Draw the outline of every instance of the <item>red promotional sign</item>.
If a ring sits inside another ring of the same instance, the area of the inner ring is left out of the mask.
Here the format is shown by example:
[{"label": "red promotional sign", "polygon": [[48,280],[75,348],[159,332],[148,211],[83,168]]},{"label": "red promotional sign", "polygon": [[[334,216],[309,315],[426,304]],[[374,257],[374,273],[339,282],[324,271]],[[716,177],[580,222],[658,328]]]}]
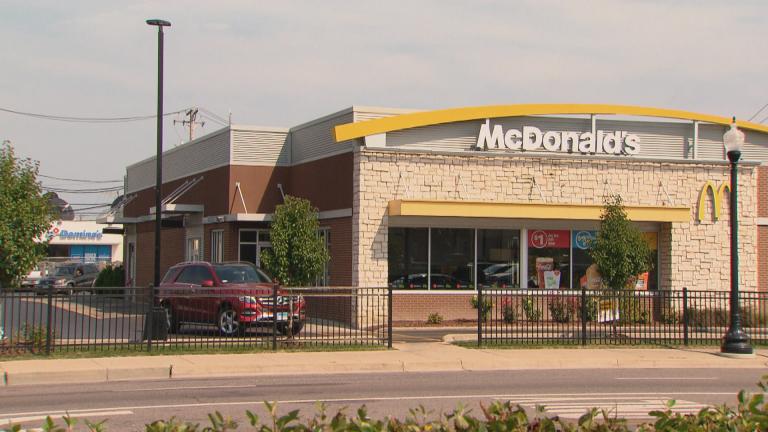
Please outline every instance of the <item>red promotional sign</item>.
[{"label": "red promotional sign", "polygon": [[528,246],[534,248],[540,249],[545,248],[570,248],[570,232],[567,230],[528,230]]}]

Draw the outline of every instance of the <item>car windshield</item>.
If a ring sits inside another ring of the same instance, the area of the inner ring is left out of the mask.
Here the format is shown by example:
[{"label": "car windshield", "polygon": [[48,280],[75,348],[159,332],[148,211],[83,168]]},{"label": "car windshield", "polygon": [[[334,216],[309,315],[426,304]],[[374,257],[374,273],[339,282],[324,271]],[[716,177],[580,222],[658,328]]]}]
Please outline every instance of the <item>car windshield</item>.
[{"label": "car windshield", "polygon": [[213,266],[222,283],[267,283],[271,282],[270,278],[265,273],[253,266],[245,264],[222,264]]},{"label": "car windshield", "polygon": [[56,268],[55,276],[71,276],[74,272],[74,266],[64,266]]}]

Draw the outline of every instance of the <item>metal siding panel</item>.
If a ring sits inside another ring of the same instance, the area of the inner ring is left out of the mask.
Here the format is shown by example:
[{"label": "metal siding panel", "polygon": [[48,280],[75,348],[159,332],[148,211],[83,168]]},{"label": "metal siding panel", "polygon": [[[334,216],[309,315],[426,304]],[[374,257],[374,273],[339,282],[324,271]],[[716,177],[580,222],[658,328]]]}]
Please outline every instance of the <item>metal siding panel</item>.
[{"label": "metal siding panel", "polygon": [[288,143],[288,132],[278,132],[243,130],[232,130],[232,164],[243,164],[276,166],[286,166],[290,165],[290,147]]},{"label": "metal siding panel", "polygon": [[[230,136],[229,129],[223,129],[222,131],[167,151],[163,155],[163,183],[187,176],[193,173],[209,170],[229,163],[230,147]],[[130,193],[155,186],[155,157],[136,165],[127,168],[126,193]]]},{"label": "metal siding panel", "polygon": [[684,159],[692,156],[693,134],[693,123],[653,122],[625,121],[617,120],[608,120],[597,117],[597,129],[607,132],[626,131],[639,137],[640,141],[640,151],[636,157],[660,159]]},{"label": "metal siding panel", "polygon": [[291,142],[292,164],[297,164],[305,161],[312,160],[339,153],[352,150],[354,141],[348,141],[336,143],[333,136],[333,127],[337,125],[349,123],[353,121],[354,115],[351,111],[347,113],[304,127],[300,129],[291,131]]},{"label": "metal siding panel", "polygon": [[699,124],[698,156],[699,160],[716,160],[721,161],[725,159],[725,156],[723,140],[723,135],[726,130],[725,126],[710,124]]},{"label": "metal siding panel", "polygon": [[745,131],[746,139],[742,157],[744,160],[765,162],[768,161],[768,135],[762,133],[750,131]]}]

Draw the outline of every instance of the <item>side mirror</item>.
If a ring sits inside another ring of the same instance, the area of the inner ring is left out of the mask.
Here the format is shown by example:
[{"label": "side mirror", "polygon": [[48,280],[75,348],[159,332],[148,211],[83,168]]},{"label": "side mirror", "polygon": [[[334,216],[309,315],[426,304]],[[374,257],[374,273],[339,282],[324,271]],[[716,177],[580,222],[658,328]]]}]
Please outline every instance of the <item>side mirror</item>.
[{"label": "side mirror", "polygon": [[210,280],[203,280],[201,284],[202,287],[214,287],[214,281],[209,279]]}]

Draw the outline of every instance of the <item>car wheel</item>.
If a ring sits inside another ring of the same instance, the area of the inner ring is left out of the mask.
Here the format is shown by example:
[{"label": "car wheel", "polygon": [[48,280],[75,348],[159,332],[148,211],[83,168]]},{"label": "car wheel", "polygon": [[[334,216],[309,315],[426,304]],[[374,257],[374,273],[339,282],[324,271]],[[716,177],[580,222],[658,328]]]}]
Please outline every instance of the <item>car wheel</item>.
[{"label": "car wheel", "polygon": [[166,316],[166,323],[167,329],[169,334],[176,333],[178,332],[180,326],[178,320],[178,319],[173,311],[172,307],[167,303],[163,305]]},{"label": "car wheel", "polygon": [[[295,336],[299,334],[303,328],[305,322],[301,321],[294,321],[291,327],[291,331],[290,335]],[[289,330],[288,323],[284,322],[282,323],[278,323],[277,330],[280,334],[288,336],[289,335],[288,330]]]},{"label": "car wheel", "polygon": [[219,312],[218,319],[218,327],[221,334],[227,336],[236,336],[244,333],[244,327],[240,325],[237,314],[234,310],[229,307],[225,307]]}]

